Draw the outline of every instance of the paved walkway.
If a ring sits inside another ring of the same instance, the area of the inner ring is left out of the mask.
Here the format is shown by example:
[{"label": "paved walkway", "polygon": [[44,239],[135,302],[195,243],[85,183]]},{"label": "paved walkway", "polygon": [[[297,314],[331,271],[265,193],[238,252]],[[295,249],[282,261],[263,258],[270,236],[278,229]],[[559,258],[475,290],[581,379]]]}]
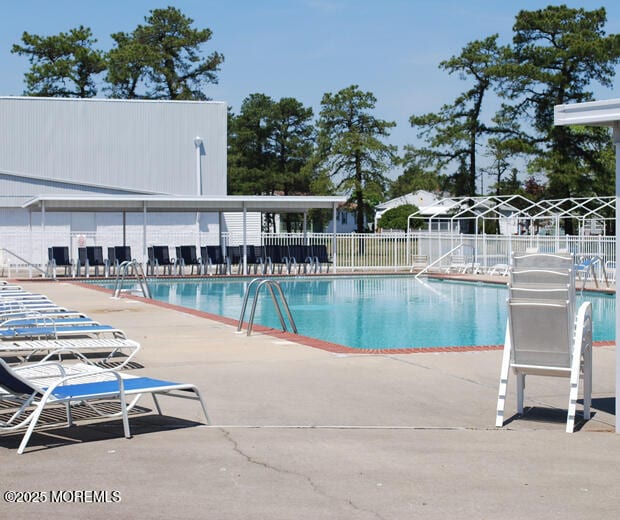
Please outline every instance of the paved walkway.
[{"label": "paved walkway", "polygon": [[[615,347],[596,347],[594,354],[594,417],[573,435],[564,433],[568,381],[558,378],[529,378],[526,417],[513,420],[501,430],[493,427],[501,352],[425,353],[393,355],[337,354],[294,343],[281,335],[239,334],[229,325],[143,301],[111,299],[106,293],[66,282],[29,282],[22,285],[103,322],[117,326],[144,346],[137,359],[144,368],[135,370],[151,376],[194,383],[203,391],[214,426],[203,426],[199,407],[192,401],[163,399],[164,417],[148,414],[131,419],[133,439],[123,439],[120,421],[106,421],[36,434],[24,456],[15,455],[20,436],[0,436],[0,462],[2,467],[0,513],[3,518],[22,518],[285,519],[540,518],[557,517],[612,519],[618,516],[617,468],[620,464],[620,438],[614,432]],[[12,503],[9,491],[36,491],[47,503]],[[512,379],[506,417],[514,415],[514,383]],[[96,499],[108,498],[108,503],[87,503]]]}]

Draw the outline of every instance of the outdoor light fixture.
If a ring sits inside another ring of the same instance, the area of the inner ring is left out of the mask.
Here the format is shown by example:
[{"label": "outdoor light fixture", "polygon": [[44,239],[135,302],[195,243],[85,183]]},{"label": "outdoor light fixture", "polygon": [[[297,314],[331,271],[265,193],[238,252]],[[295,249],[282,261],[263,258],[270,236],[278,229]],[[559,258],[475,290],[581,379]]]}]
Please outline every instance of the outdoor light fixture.
[{"label": "outdoor light fixture", "polygon": [[194,139],[194,143],[196,150],[196,171],[197,193],[198,196],[202,195],[201,170],[201,163],[200,159],[201,155],[201,149],[203,141],[201,137],[197,136]]}]

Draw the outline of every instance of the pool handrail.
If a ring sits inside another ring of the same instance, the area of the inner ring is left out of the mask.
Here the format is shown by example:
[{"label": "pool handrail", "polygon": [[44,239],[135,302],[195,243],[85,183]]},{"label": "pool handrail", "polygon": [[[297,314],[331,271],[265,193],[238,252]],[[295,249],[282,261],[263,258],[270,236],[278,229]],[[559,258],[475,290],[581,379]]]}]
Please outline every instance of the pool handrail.
[{"label": "pool handrail", "polygon": [[282,290],[280,283],[274,280],[267,279],[255,278],[249,283],[245,293],[237,328],[237,332],[241,331],[249,297],[252,287],[256,285],[247,331],[247,335],[250,336],[252,331],[257,303],[259,294],[262,287],[266,286],[270,292],[283,331],[287,333],[287,327],[278,300],[274,291],[275,286],[283,305],[290,325],[296,335],[298,331],[286,299]]}]

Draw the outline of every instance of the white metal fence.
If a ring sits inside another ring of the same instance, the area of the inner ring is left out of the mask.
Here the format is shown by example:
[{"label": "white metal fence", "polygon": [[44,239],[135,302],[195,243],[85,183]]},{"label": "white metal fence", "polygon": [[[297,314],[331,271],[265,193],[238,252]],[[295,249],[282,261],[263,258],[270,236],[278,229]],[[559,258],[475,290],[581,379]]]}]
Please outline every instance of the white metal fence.
[{"label": "white metal fence", "polygon": [[[615,236],[543,236],[467,235],[450,233],[426,232],[402,233],[355,234],[308,233],[270,234],[247,237],[248,244],[259,245],[325,245],[330,257],[336,252],[336,270],[349,272],[366,271],[408,271],[417,257],[421,255],[430,265],[452,249],[457,248],[457,252],[485,269],[497,264],[509,264],[512,252],[524,252],[529,248],[536,248],[541,252],[565,250],[577,255],[600,257],[601,268],[606,262],[615,262]],[[53,246],[68,246],[72,257],[77,258],[77,247],[92,245],[102,246],[107,256],[107,247],[124,244],[132,247],[132,256],[142,262],[146,260],[145,247],[152,245],[170,245],[170,256],[175,257],[174,245],[213,245],[221,242],[217,233],[202,233],[187,231],[148,232],[146,244],[142,233],[136,232],[128,233],[123,237],[122,232],[72,233],[33,229],[25,233],[0,233],[0,276],[8,276],[18,267],[22,267],[29,263],[44,269],[47,259],[47,248]],[[225,235],[221,236],[223,244],[236,245],[242,244],[242,237]],[[450,261],[449,256],[437,266],[446,265]],[[37,270],[32,271],[36,277]]]}]

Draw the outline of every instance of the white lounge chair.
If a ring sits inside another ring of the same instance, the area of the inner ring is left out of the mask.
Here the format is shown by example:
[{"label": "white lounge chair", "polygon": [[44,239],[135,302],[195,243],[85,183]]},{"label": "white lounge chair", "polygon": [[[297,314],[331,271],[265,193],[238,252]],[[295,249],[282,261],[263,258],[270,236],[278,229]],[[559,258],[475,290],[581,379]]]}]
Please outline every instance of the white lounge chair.
[{"label": "white lounge chair", "polygon": [[456,273],[461,274],[465,273],[467,269],[472,267],[472,263],[468,261],[467,257],[463,255],[452,255],[450,258],[450,264],[442,270],[447,273]]},{"label": "white lounge chair", "polygon": [[489,269],[487,274],[491,275],[508,276],[510,267],[508,264],[497,263],[499,264],[495,264]]},{"label": "white lounge chair", "polygon": [[[70,365],[66,366],[56,363],[47,363],[11,368],[0,358],[0,398],[8,407],[12,406],[12,414],[0,424],[0,430],[13,431],[26,429],[17,451],[18,455],[23,453],[43,411],[49,406],[64,405],[69,426],[73,425],[72,405],[79,403],[86,404],[101,417],[122,417],[125,438],[131,437],[128,414],[143,394],[151,394],[158,412],[162,414],[157,395],[165,395],[199,400],[208,425],[210,421],[205,404],[197,387],[193,385],[131,375],[111,370],[98,369],[90,365]],[[121,411],[110,413],[97,405],[117,401]]]},{"label": "white lounge chair", "polygon": [[0,356],[14,358],[19,363],[27,363],[37,356],[41,356],[41,361],[56,359],[60,360],[73,357],[81,360],[85,363],[98,365],[114,363],[117,370],[129,364],[141,348],[140,343],[127,338],[111,338],[68,338],[28,340],[0,341]]}]

